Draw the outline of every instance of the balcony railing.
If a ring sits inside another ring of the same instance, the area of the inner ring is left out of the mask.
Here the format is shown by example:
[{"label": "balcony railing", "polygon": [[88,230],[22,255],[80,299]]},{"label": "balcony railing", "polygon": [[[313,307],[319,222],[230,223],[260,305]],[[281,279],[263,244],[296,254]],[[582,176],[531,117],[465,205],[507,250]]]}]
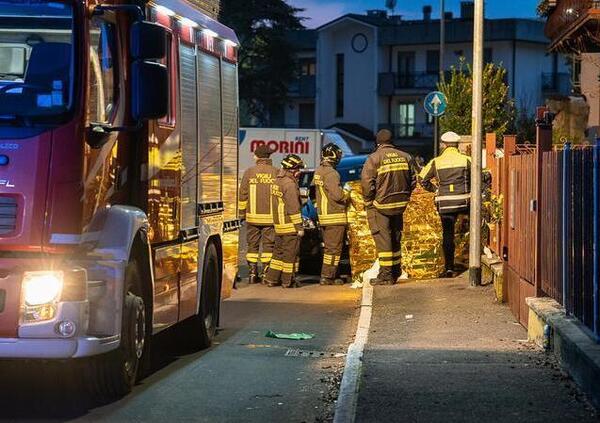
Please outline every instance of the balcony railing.
[{"label": "balcony railing", "polygon": [[423,91],[432,90],[436,88],[439,81],[439,73],[417,72],[413,73],[380,73],[379,78],[379,91],[381,95],[393,95],[398,90],[410,90]]},{"label": "balcony railing", "polygon": [[596,0],[558,0],[548,19],[545,31],[547,37],[555,42],[571,25],[588,14],[591,9],[600,9],[600,1]]},{"label": "balcony railing", "polygon": [[558,95],[567,96],[571,94],[572,90],[572,83],[570,74],[566,73],[542,73],[542,93],[550,95]]},{"label": "balcony railing", "polygon": [[312,75],[308,75],[304,76],[300,76],[291,82],[288,88],[288,93],[290,97],[305,98],[312,98],[316,97],[316,76]]},{"label": "balcony railing", "polygon": [[378,129],[387,129],[391,130],[395,138],[400,139],[429,138],[433,137],[433,133],[434,129],[433,125],[428,124],[424,123],[418,123],[414,124],[381,124]]}]

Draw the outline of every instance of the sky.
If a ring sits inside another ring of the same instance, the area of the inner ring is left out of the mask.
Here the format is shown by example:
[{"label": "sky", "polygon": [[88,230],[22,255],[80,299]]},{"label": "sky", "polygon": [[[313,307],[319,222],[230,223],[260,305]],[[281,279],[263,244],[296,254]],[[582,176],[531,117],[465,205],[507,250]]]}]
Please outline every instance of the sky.
[{"label": "sky", "polygon": [[[307,9],[302,15],[308,18],[304,23],[309,28],[317,27],[347,13],[363,13],[368,9],[385,9],[385,0],[288,0],[288,2],[299,8]],[[535,9],[539,0],[486,0],[486,16],[495,17],[535,17]],[[439,16],[440,0],[397,0],[397,5],[395,13],[403,16],[407,19],[419,19],[422,15],[422,7],[428,4],[433,6],[433,17]],[[460,10],[460,0],[445,0],[447,11],[453,11],[456,17]]]}]

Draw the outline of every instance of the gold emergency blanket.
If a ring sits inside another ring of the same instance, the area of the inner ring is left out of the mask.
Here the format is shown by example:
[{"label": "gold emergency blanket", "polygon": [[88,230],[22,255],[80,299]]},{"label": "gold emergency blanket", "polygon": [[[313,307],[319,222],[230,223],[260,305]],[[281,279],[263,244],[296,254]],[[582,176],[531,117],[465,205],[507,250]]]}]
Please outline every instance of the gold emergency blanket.
[{"label": "gold emergency blanket", "polygon": [[[437,278],[444,269],[444,261],[442,247],[442,230],[440,218],[435,207],[434,194],[425,191],[422,187],[418,187],[413,194],[404,216],[404,229],[402,239],[402,270],[412,279],[428,279]],[[361,280],[362,274],[373,266],[377,256],[374,241],[371,235],[362,196],[360,181],[349,182],[351,189],[351,202],[348,208],[348,215],[349,221],[348,232],[350,262],[354,281]],[[464,231],[466,219],[460,219],[456,226],[456,263],[465,263],[468,252],[468,234]]]}]

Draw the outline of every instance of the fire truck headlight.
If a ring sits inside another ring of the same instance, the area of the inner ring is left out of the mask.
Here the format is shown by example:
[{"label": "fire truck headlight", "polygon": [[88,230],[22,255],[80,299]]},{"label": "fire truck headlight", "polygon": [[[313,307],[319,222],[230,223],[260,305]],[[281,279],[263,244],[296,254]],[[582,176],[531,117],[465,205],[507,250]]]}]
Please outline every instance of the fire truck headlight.
[{"label": "fire truck headlight", "polygon": [[38,306],[53,303],[58,300],[61,294],[63,286],[63,272],[55,271],[48,271],[46,272],[25,272],[24,274],[22,287],[23,291],[23,298],[26,305],[31,306]]}]

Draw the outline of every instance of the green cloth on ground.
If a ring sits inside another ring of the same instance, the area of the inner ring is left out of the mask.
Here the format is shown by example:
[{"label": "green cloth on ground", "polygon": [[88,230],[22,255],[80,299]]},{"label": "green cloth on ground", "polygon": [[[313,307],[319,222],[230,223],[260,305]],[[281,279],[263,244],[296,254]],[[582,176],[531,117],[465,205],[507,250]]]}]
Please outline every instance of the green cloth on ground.
[{"label": "green cloth on ground", "polygon": [[266,337],[279,339],[300,340],[307,340],[312,339],[316,336],[314,334],[302,333],[294,333],[288,334],[276,333],[270,330],[265,334]]}]

